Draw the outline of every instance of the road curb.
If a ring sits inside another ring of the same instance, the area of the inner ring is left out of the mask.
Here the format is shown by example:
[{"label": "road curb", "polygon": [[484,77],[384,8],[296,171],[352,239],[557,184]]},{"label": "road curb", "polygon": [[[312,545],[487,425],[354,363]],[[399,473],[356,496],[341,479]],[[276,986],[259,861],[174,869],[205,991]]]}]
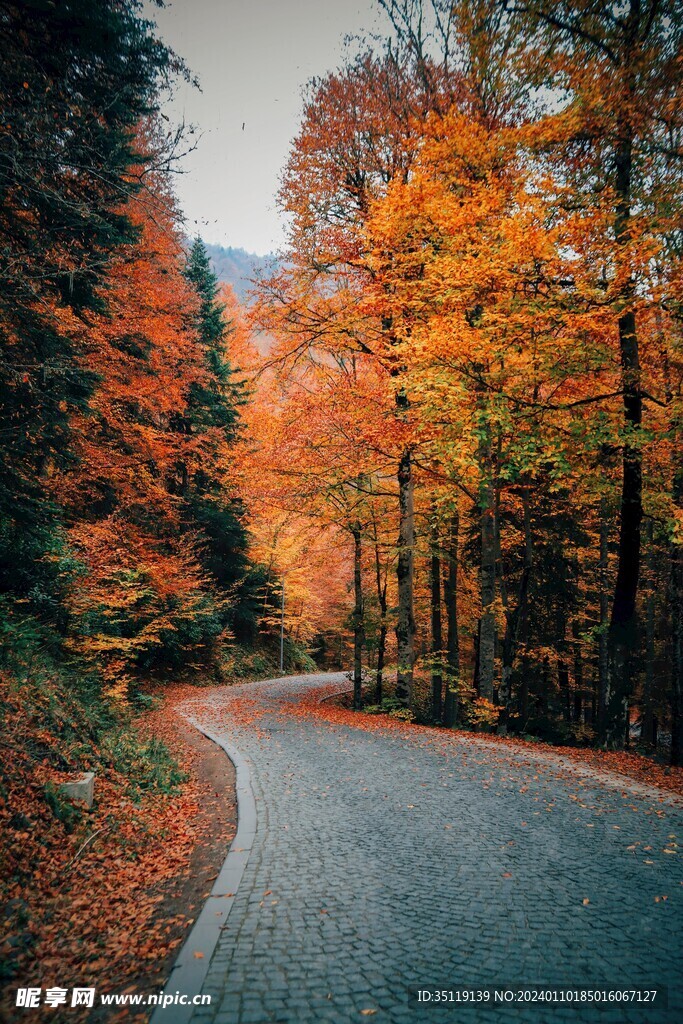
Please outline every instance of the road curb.
[{"label": "road curb", "polygon": [[[226,857],[206,902],[180,950],[163,991],[165,995],[186,994],[189,998],[200,993],[209,970],[212,957],[231,909],[254,843],[257,826],[256,804],[252,786],[250,762],[231,744],[212,733],[191,716],[184,716],[190,724],[224,751],[235,767],[238,827]],[[150,1018],[150,1024],[188,1024],[196,1007],[192,1005],[171,1004],[165,1007],[157,1006]]]}]

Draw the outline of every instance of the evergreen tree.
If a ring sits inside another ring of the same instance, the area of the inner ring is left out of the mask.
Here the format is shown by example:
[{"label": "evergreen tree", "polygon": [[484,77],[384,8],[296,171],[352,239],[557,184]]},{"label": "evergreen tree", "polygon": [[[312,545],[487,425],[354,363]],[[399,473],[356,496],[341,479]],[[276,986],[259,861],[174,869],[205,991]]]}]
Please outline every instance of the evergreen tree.
[{"label": "evergreen tree", "polygon": [[62,0],[0,0],[0,94],[3,110],[0,132],[0,511],[0,599],[9,605],[21,597],[23,609],[53,620],[58,606],[56,561],[45,556],[59,550],[59,512],[44,486],[55,469],[70,464],[69,424],[74,411],[86,409],[94,377],[79,366],[74,336],[92,311],[104,308],[99,287],[111,256],[136,237],[125,212],[125,197],[137,189],[130,168],[143,160],[134,147],[135,125],[154,108],[158,86],[171,66],[170,53],[152,36],[149,23],[139,17],[137,0]]},{"label": "evergreen tree", "polygon": [[184,480],[185,518],[188,527],[198,532],[201,542],[200,557],[203,565],[222,591],[230,596],[225,621],[239,639],[250,639],[254,633],[256,605],[246,551],[247,541],[242,502],[230,490],[222,476],[226,460],[221,450],[235,441],[239,428],[238,409],[242,399],[226,354],[226,344],[230,328],[224,316],[224,306],[218,298],[218,283],[203,242],[198,237],[190,248],[185,274],[199,296],[199,303],[194,325],[204,351],[206,378],[203,383],[193,385],[181,428],[202,437],[211,456],[191,480]]},{"label": "evergreen tree", "polygon": [[207,382],[205,386],[196,386],[190,398],[191,421],[194,429],[220,428],[227,440],[234,440],[238,420],[239,388],[232,382],[232,372],[226,354],[226,344],[229,327],[224,316],[225,306],[218,299],[218,281],[211,267],[207,251],[201,239],[196,238],[188,255],[185,275],[199,296],[199,306],[194,325],[205,351]]}]

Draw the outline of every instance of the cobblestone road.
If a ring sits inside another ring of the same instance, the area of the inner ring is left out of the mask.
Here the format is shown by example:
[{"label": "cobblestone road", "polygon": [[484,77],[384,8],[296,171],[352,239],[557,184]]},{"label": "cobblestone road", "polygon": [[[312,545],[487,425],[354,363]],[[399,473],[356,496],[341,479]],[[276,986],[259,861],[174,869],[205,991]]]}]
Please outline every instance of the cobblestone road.
[{"label": "cobblestone road", "polygon": [[[332,1021],[421,1022],[490,1022],[682,1021],[681,949],[683,878],[679,849],[683,810],[652,795],[612,787],[549,762],[535,762],[524,750],[469,742],[464,737],[380,728],[372,732],[289,713],[301,693],[344,678],[327,675],[300,677],[211,691],[184,710],[240,750],[249,762],[258,818],[255,843],[203,985],[213,1005],[195,1009],[191,1024]],[[594,986],[599,989],[668,986],[669,1010],[488,1005],[438,1008],[418,1004],[412,994],[415,989],[495,986]]]}]

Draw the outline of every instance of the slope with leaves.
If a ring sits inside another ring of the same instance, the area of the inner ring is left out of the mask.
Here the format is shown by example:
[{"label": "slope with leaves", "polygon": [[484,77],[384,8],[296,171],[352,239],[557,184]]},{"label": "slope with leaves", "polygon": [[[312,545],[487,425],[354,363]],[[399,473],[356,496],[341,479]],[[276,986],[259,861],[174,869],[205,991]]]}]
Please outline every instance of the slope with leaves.
[{"label": "slope with leaves", "polygon": [[[5,712],[2,728],[5,757],[0,814],[3,824],[3,1001],[0,1010],[13,1020],[15,984],[93,985],[100,991],[120,991],[133,982],[160,985],[156,966],[181,942],[188,913],[176,914],[170,894],[187,874],[194,849],[206,840],[207,822],[197,807],[203,797],[196,755],[180,741],[173,724],[172,703],[197,691],[177,687],[156,709],[140,718],[138,713],[114,718],[97,693],[79,690],[56,674],[38,670],[18,684],[3,673],[0,682]],[[95,803],[90,811],[60,795],[59,784],[85,768],[96,772]],[[62,1019],[83,1019],[88,1011],[66,1010]],[[60,1020],[61,1011],[43,1009],[45,1014]]]}]

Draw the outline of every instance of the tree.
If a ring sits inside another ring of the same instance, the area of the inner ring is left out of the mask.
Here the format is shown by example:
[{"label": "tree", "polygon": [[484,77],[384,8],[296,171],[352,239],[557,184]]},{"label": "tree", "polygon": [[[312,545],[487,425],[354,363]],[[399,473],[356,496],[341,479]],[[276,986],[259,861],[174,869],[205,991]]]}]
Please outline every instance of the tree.
[{"label": "tree", "polygon": [[514,15],[519,33],[526,42],[525,59],[537,84],[561,81],[566,99],[562,109],[542,122],[539,144],[559,162],[558,173],[572,192],[572,204],[582,206],[587,220],[600,218],[603,291],[612,309],[621,370],[620,388],[623,406],[622,467],[617,571],[610,613],[608,687],[601,706],[600,727],[602,738],[617,742],[625,729],[627,700],[633,686],[636,633],[636,605],[641,563],[641,526],[643,515],[643,478],[642,429],[645,398],[642,375],[641,339],[643,298],[662,211],[667,211],[673,182],[680,177],[680,72],[683,33],[675,2],[629,0],[623,9],[587,2],[509,3],[502,3]]},{"label": "tree", "polygon": [[[534,543],[534,520],[543,507],[544,531],[553,532],[548,497],[557,496],[583,460],[588,460],[592,441],[589,431],[582,440],[587,410],[615,394],[594,394],[593,379],[609,319],[580,304],[564,282],[568,279],[566,230],[555,214],[553,200],[525,155],[523,128],[489,129],[486,123],[455,110],[425,124],[423,142],[408,182],[394,182],[370,212],[369,233],[376,243],[372,302],[393,320],[406,382],[415,403],[420,456],[437,479],[464,494],[478,523],[469,548],[479,560],[479,607],[474,678],[480,698],[490,703],[502,700],[507,715],[512,713],[511,681],[524,632],[528,632],[531,575],[544,576],[551,549]],[[597,341],[595,352],[582,343],[588,334]]]},{"label": "tree", "polygon": [[201,381],[191,386],[186,410],[175,419],[177,429],[203,441],[204,459],[191,476],[183,465],[179,467],[178,491],[184,505],[183,518],[188,529],[198,534],[201,564],[229,598],[227,622],[240,639],[253,639],[255,624],[252,607],[253,597],[248,579],[247,536],[244,523],[245,511],[231,478],[231,452],[239,432],[239,406],[245,401],[236,381],[227,354],[228,335],[234,330],[226,315],[226,305],[218,299],[218,283],[204,245],[198,237],[190,249],[184,274],[199,298],[199,308],[191,318],[203,355],[204,373]]},{"label": "tree", "polygon": [[397,453],[396,469],[399,522],[396,565],[398,593],[397,644],[399,697],[409,704],[412,692],[415,623],[413,603],[414,511],[414,478],[409,437],[409,399],[401,384],[401,365],[396,355],[391,322],[374,316],[369,310],[359,318],[358,302],[370,275],[363,231],[372,199],[384,193],[390,181],[407,176],[417,141],[413,130],[412,113],[425,108],[426,94],[403,59],[390,53],[380,55],[363,53],[340,72],[312,82],[301,129],[292,150],[281,193],[282,207],[292,215],[290,268],[273,279],[262,291],[259,325],[290,341],[281,343],[280,358],[294,360],[306,352],[328,352],[334,358],[363,354],[377,360],[392,375],[397,424],[394,435],[406,437],[405,447]]},{"label": "tree", "polygon": [[187,413],[192,393],[209,383],[203,348],[193,324],[199,308],[198,297],[183,275],[183,252],[175,212],[163,175],[149,175],[149,190],[144,200],[130,199],[128,213],[140,239],[110,261],[107,279],[108,310],[90,314],[87,327],[74,320],[70,328],[79,348],[81,364],[96,381],[86,411],[71,413],[72,466],[52,475],[50,486],[55,501],[62,507],[70,546],[81,567],[70,587],[67,604],[70,614],[68,646],[103,676],[108,693],[124,698],[137,670],[177,667],[184,663],[199,664],[211,659],[212,647],[223,629],[220,601],[199,559],[199,537],[183,528],[184,503],[178,492],[178,466],[184,466],[191,478],[216,456],[213,436],[176,430],[177,418]]},{"label": "tree", "polygon": [[0,5],[0,43],[3,53],[0,87],[4,112],[0,129],[0,385],[3,400],[0,424],[0,589],[23,600],[25,608],[51,621],[59,620],[58,553],[62,547],[59,512],[45,483],[55,468],[66,468],[71,460],[70,419],[85,410],[93,387],[92,371],[83,364],[74,334],[106,303],[101,286],[112,258],[136,237],[123,200],[143,188],[142,176],[131,174],[131,166],[140,160],[136,139],[137,123],[154,109],[159,89],[173,68],[170,52],[157,41],[135,2],[69,0],[60,4],[3,1]]}]

